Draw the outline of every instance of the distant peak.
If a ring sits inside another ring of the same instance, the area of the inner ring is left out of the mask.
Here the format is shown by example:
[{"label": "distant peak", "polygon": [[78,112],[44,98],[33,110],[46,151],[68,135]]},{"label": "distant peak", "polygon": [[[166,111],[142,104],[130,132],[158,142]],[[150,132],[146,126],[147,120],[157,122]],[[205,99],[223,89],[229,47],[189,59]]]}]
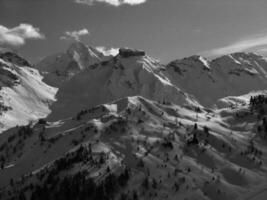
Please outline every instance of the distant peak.
[{"label": "distant peak", "polygon": [[198,55],[191,55],[193,56],[186,57],[181,60],[190,60],[199,61],[203,61],[204,60],[208,62],[208,59],[202,56]]},{"label": "distant peak", "polygon": [[259,59],[263,58],[263,56],[257,53],[253,52],[236,52],[234,53],[228,54],[215,58],[213,61],[228,59],[236,60],[241,59],[246,59],[244,60],[249,59],[247,60],[254,59]]},{"label": "distant peak", "polygon": [[91,46],[89,46],[80,41],[76,41],[72,43],[67,50],[67,54],[74,56],[76,54],[78,54],[82,56],[86,56],[90,55],[92,57],[99,59],[100,59],[105,56],[99,51],[95,48]]},{"label": "distant peak", "polygon": [[210,60],[202,56],[198,55],[191,55],[193,56],[186,57],[179,59],[174,60],[173,62],[181,63],[185,63],[190,62],[188,63],[197,62],[202,62],[204,61],[206,63],[210,62]]},{"label": "distant peak", "polygon": [[254,52],[237,52],[235,53],[229,54],[235,58],[237,57],[248,58],[259,58],[263,56]]},{"label": "distant peak", "polygon": [[182,64],[182,65],[195,66],[201,66],[205,68],[203,69],[210,69],[210,61],[206,58],[203,57],[199,55],[192,55],[194,56],[187,57],[180,59],[174,61],[169,64],[170,66]]}]

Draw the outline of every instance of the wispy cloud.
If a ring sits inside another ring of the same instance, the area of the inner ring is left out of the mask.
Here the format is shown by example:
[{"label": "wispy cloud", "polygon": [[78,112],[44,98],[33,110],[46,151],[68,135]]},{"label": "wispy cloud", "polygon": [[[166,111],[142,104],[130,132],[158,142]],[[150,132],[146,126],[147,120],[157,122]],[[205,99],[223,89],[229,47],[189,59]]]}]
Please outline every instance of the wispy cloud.
[{"label": "wispy cloud", "polygon": [[256,35],[246,38],[244,38],[232,44],[222,47],[218,48],[205,52],[205,54],[212,56],[217,56],[237,52],[249,50],[254,50],[261,47],[265,45],[267,45],[267,33],[265,34]]},{"label": "wispy cloud", "polygon": [[0,43],[1,45],[14,46],[20,46],[25,44],[27,39],[43,39],[46,37],[40,32],[39,28],[34,27],[30,24],[21,24],[17,26],[12,28],[9,28],[2,25],[0,25]]},{"label": "wispy cloud", "polygon": [[61,40],[78,40],[76,41],[80,40],[80,37],[87,35],[89,35],[90,34],[88,30],[84,28],[84,29],[79,30],[75,31],[66,31],[63,36],[60,37]]},{"label": "wispy cloud", "polygon": [[146,2],[148,0],[74,0],[75,3],[83,4],[91,6],[95,4],[93,3],[104,3],[114,6],[120,6],[125,4],[135,6],[133,5],[138,5]]},{"label": "wispy cloud", "polygon": [[111,56],[109,55],[116,56],[119,52],[119,48],[108,48],[103,46],[100,46],[96,47],[97,50],[102,53],[106,56]]}]

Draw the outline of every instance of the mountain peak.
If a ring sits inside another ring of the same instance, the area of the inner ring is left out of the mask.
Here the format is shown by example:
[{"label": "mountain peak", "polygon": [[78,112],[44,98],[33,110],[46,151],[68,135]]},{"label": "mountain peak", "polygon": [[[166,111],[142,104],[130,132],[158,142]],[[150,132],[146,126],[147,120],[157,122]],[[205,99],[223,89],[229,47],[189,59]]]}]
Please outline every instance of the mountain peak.
[{"label": "mountain peak", "polygon": [[67,51],[68,52],[76,51],[80,51],[87,50],[87,45],[86,45],[80,41],[76,41],[72,43],[71,43],[68,48]]},{"label": "mountain peak", "polygon": [[197,55],[193,55],[193,56],[183,59],[185,61],[193,61],[197,63],[201,63],[203,65],[207,68],[211,68],[209,66],[209,61],[208,59],[203,57],[204,56]]},{"label": "mountain peak", "polygon": [[245,57],[243,58],[251,57],[258,58],[263,56],[254,52],[236,52],[229,55],[232,55],[230,56],[237,57]]},{"label": "mountain peak", "polygon": [[103,57],[104,55],[96,49],[93,47],[89,46],[85,44],[80,41],[76,41],[71,44],[67,50],[67,54],[68,54],[73,57],[77,54],[85,58],[89,56],[94,58],[99,59]]},{"label": "mountain peak", "polygon": [[186,57],[182,59],[175,60],[168,64],[169,67],[173,67],[177,69],[178,68],[180,67],[181,69],[179,70],[180,72],[184,70],[182,69],[183,67],[185,71],[188,67],[189,66],[193,68],[198,68],[200,67],[205,70],[210,70],[210,61],[207,59],[199,55],[192,55],[194,56]]},{"label": "mountain peak", "polygon": [[47,83],[54,86],[59,86],[64,81],[69,79],[76,74],[94,64],[99,63],[105,59],[105,56],[100,52],[94,48],[83,43],[78,40],[70,45],[66,52],[60,53],[47,57],[37,64],[37,68],[43,72],[45,77],[44,80]]},{"label": "mountain peak", "polygon": [[252,61],[261,60],[263,59],[263,56],[254,52],[236,52],[234,53],[229,54],[213,59],[215,60],[212,60],[213,63],[220,62],[233,62],[240,65],[240,64],[244,63],[248,64]]}]

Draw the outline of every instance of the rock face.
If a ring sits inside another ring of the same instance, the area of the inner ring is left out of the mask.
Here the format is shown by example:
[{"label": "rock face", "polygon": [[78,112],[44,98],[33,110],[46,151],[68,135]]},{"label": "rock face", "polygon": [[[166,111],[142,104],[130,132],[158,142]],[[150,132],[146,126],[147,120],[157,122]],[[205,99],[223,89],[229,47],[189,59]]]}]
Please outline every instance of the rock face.
[{"label": "rock face", "polygon": [[127,48],[120,48],[119,50],[119,54],[120,56],[125,58],[129,57],[140,56],[145,56],[145,52],[140,50],[135,50]]},{"label": "rock face", "polygon": [[0,62],[0,90],[3,87],[10,87],[16,84],[19,80],[18,76],[16,74],[12,73],[12,66],[10,69],[9,66],[2,62]]}]

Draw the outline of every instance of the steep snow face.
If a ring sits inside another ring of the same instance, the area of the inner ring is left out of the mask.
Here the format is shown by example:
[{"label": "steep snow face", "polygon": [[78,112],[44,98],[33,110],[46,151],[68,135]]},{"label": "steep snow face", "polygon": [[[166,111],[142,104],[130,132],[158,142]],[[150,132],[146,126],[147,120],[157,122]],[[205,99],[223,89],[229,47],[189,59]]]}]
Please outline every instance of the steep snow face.
[{"label": "steep snow face", "polygon": [[79,72],[87,68],[91,65],[99,62],[106,58],[103,54],[92,47],[90,47],[80,42],[76,42],[71,45],[65,53],[60,53],[47,57],[35,66],[43,73],[44,77],[44,81],[50,85],[55,86],[60,86],[64,82]]},{"label": "steep snow face", "polygon": [[70,116],[78,110],[117,99],[129,96],[140,95],[149,99],[153,99],[162,102],[172,102],[183,105],[184,104],[198,104],[177,87],[172,84],[169,79],[164,76],[162,72],[162,65],[152,58],[148,56],[144,56],[134,55],[125,57],[120,55],[116,57],[98,64],[93,65],[75,76],[69,81],[62,85],[57,96],[58,100],[52,107],[53,111],[51,115],[52,119],[56,119]]},{"label": "steep snow face", "polygon": [[[51,103],[55,101],[55,96],[57,89],[49,86],[42,82],[42,77],[37,70],[27,66],[22,66],[28,61],[18,62],[17,58],[14,63],[5,61],[2,59],[0,59],[0,73],[1,71],[0,80],[0,132],[17,125],[25,125],[32,121],[45,117],[50,113],[49,106]],[[13,56],[16,58],[18,56]],[[10,61],[14,61],[13,59]]]},{"label": "steep snow face", "polygon": [[209,61],[199,56],[194,56],[184,59],[174,61],[167,65],[167,69],[165,75],[176,85],[186,92],[193,95],[203,106],[213,106],[217,100],[226,96],[236,96],[244,94],[254,90],[264,90],[267,86],[267,62],[262,56],[251,53],[236,53],[234,54],[226,55],[211,61]]}]

